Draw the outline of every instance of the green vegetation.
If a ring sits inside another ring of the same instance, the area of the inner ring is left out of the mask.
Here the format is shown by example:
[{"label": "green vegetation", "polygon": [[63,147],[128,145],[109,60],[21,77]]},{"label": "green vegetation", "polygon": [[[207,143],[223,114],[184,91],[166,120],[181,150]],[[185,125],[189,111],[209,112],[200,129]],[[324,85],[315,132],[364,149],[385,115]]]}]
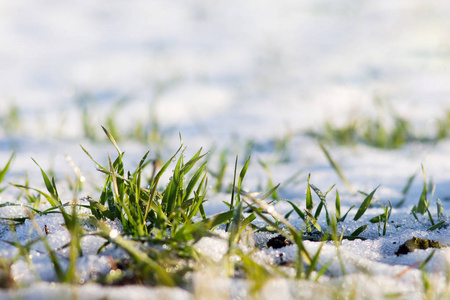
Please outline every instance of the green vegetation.
[{"label": "green vegetation", "polygon": [[[57,180],[37,164],[42,176],[46,190],[29,187],[27,178],[24,184],[11,184],[20,190],[20,203],[4,203],[0,206],[22,206],[28,212],[26,216],[6,218],[11,224],[12,232],[27,220],[31,221],[39,237],[24,245],[18,240],[4,241],[18,249],[18,255],[12,260],[0,260],[0,273],[7,288],[14,285],[10,275],[10,264],[23,258],[31,270],[36,270],[29,255],[33,245],[42,242],[52,263],[58,282],[74,284],[81,283],[77,268],[77,260],[84,255],[80,240],[87,236],[99,236],[105,241],[98,254],[111,246],[122,249],[127,253],[129,258],[117,259],[112,265],[112,271],[106,275],[92,280],[106,285],[132,284],[178,286],[190,289],[193,283],[191,274],[212,266],[221,268],[229,278],[248,278],[250,285],[250,293],[256,297],[266,282],[273,278],[318,281],[325,276],[334,260],[321,261],[321,255],[324,245],[335,245],[336,259],[343,275],[347,274],[348,267],[341,256],[339,249],[343,240],[366,239],[365,231],[378,223],[378,235],[386,235],[393,204],[381,205],[383,212],[377,216],[369,218],[364,215],[373,203],[378,186],[364,196],[350,221],[346,218],[356,205],[344,210],[341,206],[341,196],[333,184],[325,193],[311,182],[312,176],[308,174],[305,199],[300,204],[281,198],[268,164],[259,159],[259,164],[266,173],[268,181],[265,193],[253,193],[245,190],[245,178],[250,165],[250,156],[239,169],[240,160],[236,157],[229,201],[225,202],[228,209],[216,215],[209,216],[205,213],[204,204],[207,200],[209,191],[223,192],[226,185],[227,152],[221,152],[215,172],[207,170],[209,156],[200,149],[188,158],[180,136],[180,148],[164,163],[160,163],[159,158],[149,159],[149,152],[145,153],[135,169],[127,170],[124,161],[124,154],[112,133],[103,127],[104,132],[117,151],[115,158],[108,155],[107,165],[102,165],[83,147],[86,154],[105,179],[98,198],[84,197],[80,200],[77,195],[83,192],[80,172],[73,166],[77,178],[69,184],[74,195],[72,201],[64,202],[58,190]],[[294,261],[265,264],[255,258],[254,254],[261,246],[255,247],[249,238],[256,232],[277,232],[285,245],[295,245],[297,253]],[[64,247],[69,255],[62,257],[51,247],[45,230],[38,225],[36,217],[49,214],[60,214],[71,239]],[[217,228],[226,231],[228,249],[219,262],[213,262],[196,248],[196,242],[205,237],[218,238]],[[424,173],[424,187],[418,203],[411,212],[419,222],[418,214],[427,214],[431,224],[430,231],[446,226],[442,205],[437,202],[437,221],[433,218],[430,209],[429,184]],[[346,184],[351,193],[356,194],[340,168],[324,145],[319,145],[332,167]],[[291,209],[285,216],[279,213],[277,207],[279,203],[288,204]],[[14,153],[0,172],[0,184],[9,169]],[[314,251],[308,250],[306,242],[321,243]],[[341,225],[347,220],[346,224],[359,224],[348,232]],[[120,230],[109,227],[112,221],[120,224]],[[290,222],[296,218],[301,221],[302,226],[295,226]],[[215,180],[210,189],[208,182],[209,174]],[[412,183],[410,178],[404,191],[405,195]],[[333,194],[333,206],[326,198]],[[166,182],[167,174],[171,168],[170,179]]]},{"label": "green vegetation", "polygon": [[7,110],[1,115],[0,116],[0,126],[7,134],[14,133],[20,130],[21,128],[21,119],[20,112],[19,108],[15,105],[14,104],[10,104]]},{"label": "green vegetation", "polygon": [[120,98],[113,103],[109,110],[101,109],[102,114],[99,116],[94,113],[98,111],[99,101],[95,97],[87,93],[84,93],[77,96],[76,102],[81,113],[81,120],[83,136],[93,142],[101,141],[101,136],[97,124],[102,120],[109,129],[109,131],[117,141],[128,140],[132,140],[144,143],[160,144],[163,143],[163,136],[161,128],[153,108],[149,109],[148,117],[143,120],[136,119],[126,130],[118,122],[120,115],[119,115],[125,104],[130,99],[127,97]]},{"label": "green vegetation", "polygon": [[347,145],[364,144],[378,148],[389,149],[396,149],[401,147],[410,142],[435,143],[450,136],[450,110],[446,112],[443,118],[436,120],[436,125],[433,133],[423,132],[418,132],[414,130],[411,121],[401,116],[391,107],[379,100],[374,102],[378,109],[378,118],[360,117],[355,117],[345,124],[338,127],[329,122],[325,123],[322,130],[318,131],[307,131],[309,135],[317,138],[324,143],[330,144],[333,143],[341,145]]}]

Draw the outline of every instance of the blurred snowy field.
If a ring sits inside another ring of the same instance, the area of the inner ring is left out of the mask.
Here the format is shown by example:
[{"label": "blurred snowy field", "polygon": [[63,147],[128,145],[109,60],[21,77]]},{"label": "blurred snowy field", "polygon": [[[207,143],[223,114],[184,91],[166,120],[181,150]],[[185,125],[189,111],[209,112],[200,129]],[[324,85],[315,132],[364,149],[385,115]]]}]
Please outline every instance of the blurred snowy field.
[{"label": "blurred snowy field", "polygon": [[[83,144],[96,158],[105,160],[108,152],[115,152],[111,145],[86,139],[83,129],[83,109],[89,109],[89,121],[101,137],[101,125],[106,125],[108,114],[117,109],[114,119],[118,128],[130,131],[139,121],[146,125],[156,121],[166,135],[163,149],[171,151],[179,145],[178,131],[190,150],[228,149],[230,166],[235,155],[244,156],[247,142],[253,140],[256,144],[245,187],[254,190],[266,184],[267,176],[257,160],[274,161],[270,166],[274,181],[283,183],[300,171],[299,181],[281,188],[281,196],[296,202],[304,201],[307,174],[312,173],[311,182],[325,191],[334,183],[342,194],[343,204],[348,207],[362,200],[350,195],[322,153],[315,139],[303,135],[306,130],[321,130],[327,121],[337,126],[346,124],[356,117],[375,117],[378,112],[375,99],[380,99],[395,109],[400,116],[410,120],[415,130],[421,133],[432,132],[450,105],[450,3],[443,1],[407,0],[391,1],[310,0],[294,1],[245,0],[232,2],[219,0],[129,1],[48,0],[43,1],[2,1],[0,7],[0,165],[4,164],[14,150],[16,155],[6,181],[23,182],[25,173],[29,173],[31,186],[43,186],[39,170],[30,158],[34,157],[45,170],[52,168],[60,180],[72,172],[64,157],[69,154],[88,180],[86,193],[96,196],[94,186],[98,185],[95,167],[78,145]],[[385,237],[378,237],[375,226],[366,232],[367,242],[345,242],[341,249],[345,261],[356,266],[351,272],[358,275],[358,267],[365,266],[376,279],[371,281],[362,274],[359,281],[374,284],[363,288],[363,294],[377,299],[381,286],[388,292],[410,292],[419,298],[420,271],[415,270],[400,279],[392,280],[404,267],[423,260],[430,252],[416,253],[397,259],[390,243],[394,238],[398,245],[414,235],[439,240],[443,244],[450,244],[449,229],[428,233],[425,225],[418,226],[409,211],[419,198],[422,186],[421,163],[436,185],[434,199],[442,198],[446,216],[450,210],[450,139],[436,144],[411,143],[397,150],[382,150],[363,145],[347,147],[329,146],[330,151],[356,189],[368,192],[381,185],[376,195],[382,203],[398,202],[409,175],[418,173],[403,209],[394,210],[393,221],[406,224],[404,232],[392,226]],[[147,150],[154,151],[157,146],[124,139],[120,144],[130,162],[135,165]],[[450,257],[444,248],[436,254],[429,266],[438,286],[444,286],[445,265]],[[40,283],[18,296],[33,299],[64,293],[64,288]],[[277,160],[273,142],[290,134],[292,138],[287,147],[287,161]],[[157,295],[177,299],[191,297],[183,291],[153,290],[151,295],[137,294],[136,299]],[[97,287],[84,287],[78,296],[90,298],[116,297]],[[42,224],[52,224],[57,235],[55,246],[67,242],[65,229],[58,227],[59,219],[41,219]],[[211,215],[225,208],[221,203],[227,195],[212,195],[206,209]],[[91,257],[79,264],[101,271],[109,264]],[[48,258],[34,257],[36,265],[41,267],[41,277],[47,278]],[[13,201],[17,194],[11,186],[1,196],[2,202]],[[17,280],[29,281],[24,267],[17,265]],[[324,260],[336,255],[332,246],[324,249]],[[14,215],[14,208],[0,208],[1,216]],[[293,283],[284,283],[288,291],[295,298]],[[344,279],[344,285],[352,285],[352,274]],[[22,232],[25,238],[31,225],[27,223]],[[18,112],[17,125],[11,115],[14,110]],[[0,239],[8,239],[8,233],[1,231]],[[13,255],[10,249],[5,249],[1,255]],[[373,216],[381,212],[374,208],[368,215]],[[287,248],[286,257],[295,252]],[[280,210],[288,211],[289,207],[280,206]],[[225,180],[230,181],[232,169]],[[169,158],[171,152],[161,154]]]},{"label": "blurred snowy field", "polygon": [[[74,108],[79,97],[86,94],[97,102],[100,113],[122,97],[127,99],[120,123],[136,118],[149,118],[149,106],[153,108],[162,124],[172,126],[186,134],[192,131],[214,140],[233,134],[248,136],[278,135],[288,128],[295,130],[321,125],[325,118],[339,123],[356,113],[372,113],[373,98],[380,97],[392,103],[402,115],[425,121],[438,116],[447,105],[450,88],[448,84],[449,48],[448,33],[450,25],[447,15],[450,4],[421,1],[376,1],[284,1],[275,4],[271,1],[240,1],[233,4],[223,1],[196,1],[77,1],[5,2],[1,4],[0,33],[2,44],[0,51],[2,111],[13,102],[25,113],[24,121],[33,124],[26,128],[29,135],[47,136],[62,129],[55,125],[63,125],[64,137],[80,134],[79,116]],[[42,128],[34,125],[38,120],[46,132],[34,132]]]}]

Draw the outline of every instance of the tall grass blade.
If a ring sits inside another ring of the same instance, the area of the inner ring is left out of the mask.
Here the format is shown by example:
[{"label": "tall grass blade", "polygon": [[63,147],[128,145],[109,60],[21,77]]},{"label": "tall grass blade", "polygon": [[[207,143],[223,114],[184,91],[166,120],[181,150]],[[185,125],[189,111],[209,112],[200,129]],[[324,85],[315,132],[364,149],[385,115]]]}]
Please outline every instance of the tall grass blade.
[{"label": "tall grass blade", "polygon": [[101,166],[91,155],[81,144],[80,146],[85,153],[95,164],[98,170],[99,169],[100,169],[104,171],[107,171],[107,169]]},{"label": "tall grass blade", "polygon": [[112,134],[104,127],[102,125],[102,128],[105,133],[109,139],[116,149],[119,155],[123,154],[122,153],[122,152],[118,146],[118,145]]},{"label": "tall grass blade", "polygon": [[336,197],[335,204],[336,216],[337,220],[340,220],[341,216],[341,209],[340,198],[338,190],[336,188]]},{"label": "tall grass blade", "polygon": [[329,152],[321,142],[319,142],[319,145],[322,151],[325,155],[327,159],[339,177],[346,186],[350,193],[354,195],[356,192],[352,185],[350,183],[346,178],[343,173],[341,169],[335,161],[334,161]]}]

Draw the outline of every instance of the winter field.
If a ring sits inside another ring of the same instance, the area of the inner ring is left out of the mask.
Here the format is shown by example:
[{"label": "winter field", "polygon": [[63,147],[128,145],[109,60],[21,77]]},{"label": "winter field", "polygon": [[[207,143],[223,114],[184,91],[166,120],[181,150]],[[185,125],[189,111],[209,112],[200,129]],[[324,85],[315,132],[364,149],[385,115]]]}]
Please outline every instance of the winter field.
[{"label": "winter field", "polygon": [[127,1],[48,0],[42,1],[1,1],[0,10],[0,299],[401,299],[450,299],[450,101],[450,2],[417,0],[379,1],[359,0],[243,1]]}]

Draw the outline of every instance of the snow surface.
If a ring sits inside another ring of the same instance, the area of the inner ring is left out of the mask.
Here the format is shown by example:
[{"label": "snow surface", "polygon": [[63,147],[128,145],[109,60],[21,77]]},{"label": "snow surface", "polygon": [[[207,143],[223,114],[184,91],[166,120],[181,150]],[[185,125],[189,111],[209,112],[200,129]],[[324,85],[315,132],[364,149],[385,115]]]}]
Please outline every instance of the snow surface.
[{"label": "snow surface", "polygon": [[[179,146],[178,131],[189,150],[229,149],[229,163],[237,153],[244,158],[247,141],[254,140],[255,149],[245,185],[246,189],[254,191],[265,187],[268,179],[258,160],[268,162],[274,181],[283,183],[296,173],[301,173],[294,182],[280,186],[280,196],[304,205],[307,173],[312,173],[311,182],[325,192],[334,183],[341,194],[343,211],[364,199],[350,194],[330,166],[314,139],[301,134],[305,130],[322,128],[325,121],[341,125],[358,116],[377,116],[374,98],[382,98],[402,116],[412,121],[417,132],[430,133],[450,106],[450,2],[418,0],[378,1],[325,0],[279,1],[260,0],[224,1],[189,0],[185,1],[130,1],[46,0],[42,1],[0,1],[0,113],[2,128],[12,125],[3,120],[12,104],[21,112],[20,126],[12,131],[0,129],[0,161],[5,163],[14,150],[16,155],[6,182],[23,183],[28,172],[31,187],[43,187],[39,169],[29,157],[33,157],[46,170],[52,168],[60,179],[75,177],[65,158],[68,154],[84,175],[86,195],[99,196],[94,187],[100,178],[93,164],[80,148],[80,143],[96,158],[106,162],[106,153],[115,151],[111,145],[91,142],[82,137],[81,99],[87,99],[99,134],[107,116],[119,99],[125,99],[115,119],[122,128],[131,128],[135,122],[157,118],[162,129],[168,132],[166,158]],[[394,253],[401,243],[414,236],[437,240],[450,246],[450,229],[426,231],[431,225],[426,217],[417,222],[409,212],[420,196],[422,186],[421,163],[436,185],[434,199],[442,199],[447,219],[450,208],[450,161],[448,157],[449,139],[435,145],[415,143],[398,150],[378,150],[367,146],[331,147],[330,151],[356,189],[369,192],[380,185],[375,197],[383,204],[400,202],[402,190],[411,174],[418,173],[403,208],[393,210],[386,236],[379,236],[377,224],[371,224],[363,234],[365,241],[343,241],[340,251],[348,273],[342,277],[338,261],[334,260],[328,273],[318,283],[277,280],[269,283],[261,295],[265,298],[333,298],[324,287],[328,284],[357,290],[359,297],[380,298],[387,293],[404,293],[408,299],[421,299],[422,281],[420,271],[415,268],[398,277],[404,270],[427,257],[431,250],[419,251],[397,257]],[[191,299],[192,295],[181,289],[135,287],[105,288],[90,283],[76,289],[48,282],[56,278],[42,244],[36,243],[30,257],[42,282],[38,282],[23,260],[15,263],[12,269],[15,280],[29,284],[27,288],[14,291],[1,291],[0,298],[57,299],[73,294],[82,299],[150,298]],[[246,298],[248,291],[246,281],[226,279],[219,274],[196,274],[195,293],[228,298]],[[85,237],[82,243],[86,255],[79,260],[79,270],[83,280],[109,272],[111,267],[106,255],[98,257],[94,254],[103,242],[100,238]],[[449,249],[437,250],[427,267],[436,291],[445,291],[450,257]],[[50,245],[57,249],[69,241],[61,215],[35,216],[39,227],[48,226]],[[0,239],[27,241],[38,236],[29,220],[13,235],[5,224],[0,226]],[[227,244],[219,239],[205,238],[196,245],[217,262],[226,251]],[[120,144],[130,163],[136,165],[147,150],[155,151],[157,146],[129,142]],[[254,255],[269,263],[279,259],[294,260],[295,246],[278,249],[263,249]],[[222,203],[230,195],[211,193],[206,208],[208,215],[226,209]],[[372,207],[359,221],[343,223],[343,229],[348,234],[382,211]],[[274,141],[293,133],[284,158],[277,156]],[[1,207],[0,217],[25,216],[21,207]],[[336,247],[326,243],[320,261],[325,262],[336,257]],[[12,186],[1,194],[1,202],[15,202],[18,194]],[[3,257],[15,257],[18,249],[2,242],[0,252]],[[256,244],[265,244],[270,235],[254,236]],[[275,207],[282,213],[291,210],[287,203]],[[318,243],[305,242],[308,250],[316,251]],[[124,255],[109,248],[108,256]],[[232,171],[228,170],[225,182],[231,182]],[[62,189],[62,194],[70,201],[71,193]]]}]

